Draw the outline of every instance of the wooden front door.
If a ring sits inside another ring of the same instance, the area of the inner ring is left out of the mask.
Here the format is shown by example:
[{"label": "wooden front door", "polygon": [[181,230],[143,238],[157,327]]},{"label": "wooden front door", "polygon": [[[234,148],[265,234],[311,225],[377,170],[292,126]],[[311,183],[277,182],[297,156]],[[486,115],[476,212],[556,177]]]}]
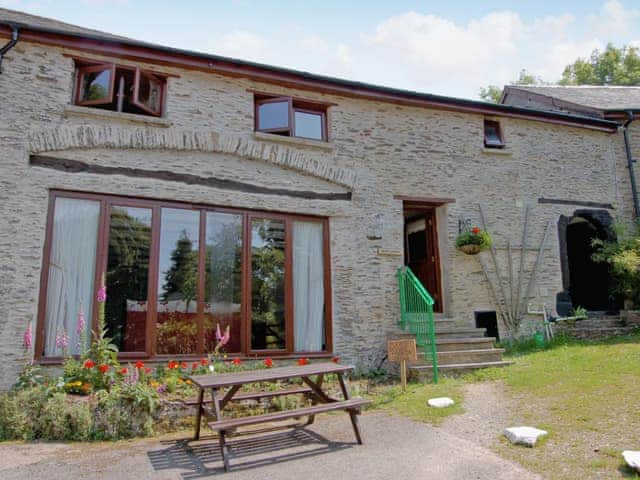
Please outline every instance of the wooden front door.
[{"label": "wooden front door", "polygon": [[442,313],[442,302],[439,261],[437,229],[435,214],[435,210],[426,210],[416,215],[409,216],[405,222],[405,264],[408,265],[434,299],[434,311]]}]

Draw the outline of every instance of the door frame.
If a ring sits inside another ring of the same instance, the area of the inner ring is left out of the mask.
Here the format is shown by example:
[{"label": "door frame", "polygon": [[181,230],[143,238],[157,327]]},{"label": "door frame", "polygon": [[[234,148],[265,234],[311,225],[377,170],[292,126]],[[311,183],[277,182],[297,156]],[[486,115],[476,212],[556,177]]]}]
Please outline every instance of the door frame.
[{"label": "door frame", "polygon": [[[431,243],[432,249],[431,255],[433,257],[435,281],[435,290],[429,292],[434,298],[435,302],[434,307],[434,312],[441,313],[444,311],[444,300],[442,292],[442,277],[438,229],[437,213],[435,209],[443,203],[437,204],[429,202],[403,201],[403,263],[408,266],[407,249],[407,227],[408,219],[412,219],[425,218],[425,223],[426,235],[428,244]],[[415,211],[416,213],[408,217],[406,214],[407,210]],[[427,221],[427,216],[431,216],[430,221]]]}]

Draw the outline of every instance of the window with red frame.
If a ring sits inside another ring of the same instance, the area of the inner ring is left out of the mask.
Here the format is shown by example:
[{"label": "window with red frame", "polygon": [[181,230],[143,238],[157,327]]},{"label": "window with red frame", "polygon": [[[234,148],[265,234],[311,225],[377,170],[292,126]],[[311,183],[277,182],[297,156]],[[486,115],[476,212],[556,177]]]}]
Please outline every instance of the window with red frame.
[{"label": "window with red frame", "polygon": [[[284,355],[292,353],[326,353],[331,351],[331,328],[328,219],[318,217],[234,209],[96,194],[54,191],[51,195],[36,342],[36,356],[52,358],[81,353],[97,327],[96,293],[103,281],[106,286],[104,316],[107,333],[119,350],[121,357],[186,356],[212,353],[217,346],[216,331],[229,328],[231,338],[224,351],[249,355]],[[67,335],[69,345],[65,352],[56,339]],[[82,311],[87,319],[81,329],[78,319]]]},{"label": "window with red frame", "polygon": [[167,80],[163,75],[143,70],[137,67],[117,65],[112,63],[98,63],[76,60],[76,83],[74,103],[78,105],[114,111],[161,117],[163,114]]},{"label": "window with red frame", "polygon": [[328,141],[327,129],[327,106],[290,97],[269,96],[255,94],[255,130],[267,133],[323,141]]}]

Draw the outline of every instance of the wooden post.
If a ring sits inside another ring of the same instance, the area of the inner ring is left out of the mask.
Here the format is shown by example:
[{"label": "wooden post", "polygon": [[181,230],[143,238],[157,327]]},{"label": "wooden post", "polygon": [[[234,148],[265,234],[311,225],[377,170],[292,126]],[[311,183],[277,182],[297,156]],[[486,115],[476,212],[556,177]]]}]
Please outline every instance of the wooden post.
[{"label": "wooden post", "polygon": [[407,382],[407,361],[403,359],[401,362],[400,367],[401,379],[402,389],[403,393],[406,392]]}]

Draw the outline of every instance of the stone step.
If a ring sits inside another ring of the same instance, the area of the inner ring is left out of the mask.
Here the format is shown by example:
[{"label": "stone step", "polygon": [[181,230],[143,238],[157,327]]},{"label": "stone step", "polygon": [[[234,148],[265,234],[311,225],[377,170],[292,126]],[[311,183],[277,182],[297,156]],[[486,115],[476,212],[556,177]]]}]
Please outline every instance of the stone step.
[{"label": "stone step", "polygon": [[436,338],[436,347],[438,352],[454,351],[471,350],[492,349],[496,340],[495,337],[478,337],[476,338]]},{"label": "stone step", "polygon": [[490,349],[460,350],[456,351],[440,351],[437,355],[439,365],[445,365],[463,363],[473,363],[484,362],[501,361],[505,350],[501,348],[492,348]]},{"label": "stone step", "polygon": [[[473,362],[442,365],[438,367],[439,375],[452,376],[460,375],[480,369],[496,367],[504,367],[513,364],[513,362],[507,361],[490,361],[486,362]],[[410,376],[421,378],[431,378],[433,371],[431,364],[425,364],[423,365],[413,365],[409,366]]]},{"label": "stone step", "polygon": [[436,334],[437,338],[473,338],[484,337],[486,334],[486,329],[482,328],[456,327],[443,328],[439,328],[436,325]]}]

